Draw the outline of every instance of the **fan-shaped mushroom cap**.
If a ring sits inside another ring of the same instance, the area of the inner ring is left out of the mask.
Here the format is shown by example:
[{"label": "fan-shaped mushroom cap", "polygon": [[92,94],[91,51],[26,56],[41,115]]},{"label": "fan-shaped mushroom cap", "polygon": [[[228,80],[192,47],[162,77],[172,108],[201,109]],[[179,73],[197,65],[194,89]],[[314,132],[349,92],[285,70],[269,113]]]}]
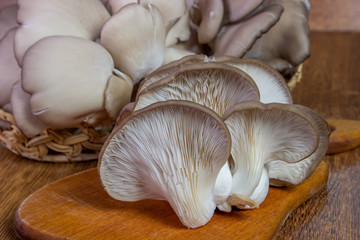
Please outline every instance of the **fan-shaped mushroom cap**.
[{"label": "fan-shaped mushroom cap", "polygon": [[[232,140],[232,148],[231,152],[234,163],[232,171],[233,175],[233,182],[232,193],[249,198],[259,205],[265,199],[269,186],[269,169],[273,168],[271,178],[277,179],[272,161],[279,163],[282,170],[290,172],[290,168],[295,169],[289,174],[281,174],[288,177],[293,172],[299,172],[304,173],[292,176],[299,183],[306,178],[302,175],[308,177],[321,160],[324,155],[315,153],[319,151],[322,153],[325,147],[321,142],[324,138],[328,138],[328,132],[324,136],[325,131],[318,131],[317,122],[320,119],[314,119],[314,116],[302,107],[295,105],[274,103],[270,104],[264,104],[254,101],[242,103],[230,109],[224,114],[223,118],[231,134]],[[280,177],[281,181],[288,178]]]},{"label": "fan-shaped mushroom cap", "polygon": [[[114,63],[109,53],[100,45],[92,41],[80,38],[67,36],[53,36],[42,39],[32,46],[28,50],[24,57],[22,71],[22,85],[25,91],[31,94],[31,98],[30,102],[32,113],[45,123],[54,127],[69,127],[81,122],[91,114],[105,110],[107,111],[109,116],[116,118],[122,107],[130,101],[132,90],[132,81],[126,78],[125,74],[120,75],[114,68]],[[118,89],[115,93],[114,89]]]},{"label": "fan-shaped mushroom cap", "polygon": [[18,4],[19,8],[18,12],[17,19],[21,26],[18,30],[15,36],[15,56],[20,66],[21,64],[23,56],[28,48],[36,42],[44,37],[56,35],[66,35],[79,37],[91,40],[95,40],[99,35],[102,27],[106,21],[110,16],[108,12],[100,0],[60,0],[62,1],[54,0],[18,0]]},{"label": "fan-shaped mushroom cap", "polygon": [[221,116],[227,108],[243,101],[255,100],[259,100],[259,93],[255,83],[246,73],[236,68],[219,63],[213,62],[199,63],[195,65],[185,65],[179,70],[173,73],[167,77],[146,87],[138,96],[135,105],[135,111],[158,101],[173,100],[188,100],[205,106],[213,110]]},{"label": "fan-shaped mushroom cap", "polygon": [[168,201],[183,224],[189,228],[199,227],[207,223],[213,215],[216,206],[214,192],[215,182],[220,170],[228,160],[231,142],[227,128],[217,114],[205,107],[194,103],[183,101],[169,101],[154,104],[132,114],[123,122],[115,128],[101,150],[98,167],[100,178],[105,189],[113,198],[124,201],[135,201],[145,199],[164,199]]},{"label": "fan-shaped mushroom cap", "polygon": [[35,136],[39,134],[44,130],[48,128],[48,126],[37,118],[38,117],[34,116],[30,109],[30,99],[31,95],[23,91],[20,80],[18,80],[13,86],[11,90],[11,101],[10,101],[12,112],[16,125],[21,131],[24,135],[30,138]]},{"label": "fan-shaped mushroom cap", "polygon": [[17,19],[17,14],[18,8],[17,4],[12,4],[0,9],[0,39],[3,38],[7,31],[13,28],[18,26]]},{"label": "fan-shaped mushroom cap", "polygon": [[115,67],[130,76],[133,80],[135,84],[151,72],[162,65],[164,59],[165,39],[165,28],[161,14],[157,8],[151,5],[142,5],[133,3],[127,5],[122,8],[106,22],[101,32],[101,44],[109,51],[113,58],[115,63]]},{"label": "fan-shaped mushroom cap", "polygon": [[298,184],[307,179],[313,172],[321,161],[325,156],[328,148],[331,131],[325,119],[319,114],[313,110],[307,107],[299,105],[296,105],[296,107],[310,115],[314,121],[315,125],[314,126],[319,134],[319,143],[317,148],[314,153],[309,156],[301,161],[294,163],[289,163],[281,160],[269,162],[268,166],[269,170],[270,184],[276,186],[283,186],[295,184]]},{"label": "fan-shaped mushroom cap", "polygon": [[21,75],[21,69],[18,65],[14,55],[13,49],[13,45],[14,35],[17,28],[13,28],[6,33],[4,37],[0,41],[0,98],[0,107],[2,107],[10,102],[10,95],[13,84],[20,79]]},{"label": "fan-shaped mushroom cap", "polygon": [[260,95],[260,101],[263,103],[268,103],[275,102],[288,104],[292,104],[292,97],[291,92],[285,80],[279,72],[272,68],[268,65],[259,60],[251,59],[241,59],[234,57],[218,57],[215,61],[224,63],[234,67],[236,67],[245,72],[254,80],[256,84],[259,89]]},{"label": "fan-shaped mushroom cap", "polygon": [[243,58],[256,58],[265,61],[277,70],[285,73],[290,72],[307,58],[309,57],[310,53],[309,27],[308,24],[309,6],[307,1],[295,0],[287,1],[289,0],[273,0],[269,1],[265,1],[264,4],[280,4],[285,9],[280,19],[273,28],[272,28],[258,39],[256,41],[252,47]]},{"label": "fan-shaped mushroom cap", "polygon": [[278,4],[274,4],[269,6],[268,6],[255,15],[248,18],[238,23],[224,27],[225,29],[218,36],[215,41],[215,45],[214,54],[215,57],[222,56],[226,56],[243,57],[246,53],[252,46],[257,38],[267,31],[279,20],[283,10],[282,6]]}]

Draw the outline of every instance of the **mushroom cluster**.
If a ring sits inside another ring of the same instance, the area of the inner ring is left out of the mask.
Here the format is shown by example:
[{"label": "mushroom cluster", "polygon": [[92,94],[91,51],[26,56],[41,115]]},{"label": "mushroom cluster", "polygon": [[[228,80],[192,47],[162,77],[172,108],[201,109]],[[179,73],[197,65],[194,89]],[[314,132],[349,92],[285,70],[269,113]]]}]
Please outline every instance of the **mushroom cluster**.
[{"label": "mushroom cluster", "polygon": [[[239,58],[258,59],[268,63],[281,73],[293,72],[309,55],[309,46],[307,18],[310,8],[308,0],[235,0],[174,0],[168,1],[158,0],[42,0],[17,0],[16,4],[0,9],[0,107],[13,115],[18,128],[29,138],[37,135],[47,128],[68,128],[83,122],[91,124],[100,123],[105,119],[114,121],[125,105],[130,102],[132,95],[136,93],[134,86],[159,67],[189,55],[204,54],[210,56],[221,57],[227,55]],[[0,122],[1,126],[7,125]]]},{"label": "mushroom cluster", "polygon": [[184,226],[188,228],[196,228],[205,225],[211,218],[216,208],[225,212],[231,212],[233,207],[244,209],[258,208],[267,196],[270,185],[281,186],[299,184],[311,175],[325,155],[329,143],[330,129],[326,121],[316,112],[304,106],[293,104],[290,91],[285,80],[276,70],[259,60],[240,60],[234,57],[209,58],[203,55],[195,55],[186,57],[163,66],[146,77],[139,88],[135,101],[127,105],[119,115],[117,125],[103,146],[99,158],[98,169],[101,181],[105,189],[113,198],[123,201],[135,201],[152,198],[168,201]]}]

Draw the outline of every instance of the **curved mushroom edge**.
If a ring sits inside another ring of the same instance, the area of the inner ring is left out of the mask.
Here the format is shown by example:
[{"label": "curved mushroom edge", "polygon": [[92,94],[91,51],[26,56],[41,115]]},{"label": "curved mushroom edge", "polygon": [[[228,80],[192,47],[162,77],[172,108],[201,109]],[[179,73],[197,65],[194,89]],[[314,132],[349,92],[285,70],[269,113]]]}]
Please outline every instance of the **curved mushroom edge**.
[{"label": "curved mushroom edge", "polygon": [[[241,103],[227,110],[222,117],[230,131],[232,139],[232,147],[231,154],[234,162],[232,166],[233,182],[232,193],[249,198],[254,201],[259,206],[265,198],[267,194],[269,186],[269,178],[276,179],[279,181],[287,181],[287,177],[275,176],[276,172],[287,171],[295,174],[290,177],[296,180],[296,183],[300,183],[310,175],[325,155],[327,147],[326,141],[329,133],[326,128],[326,121],[322,120],[314,111],[302,106],[298,105],[275,103],[265,104],[255,101],[251,101]],[[275,162],[278,171],[274,171],[275,166],[270,163]],[[319,129],[318,125],[322,125],[324,129]],[[254,206],[244,206],[242,207],[256,207]]]},{"label": "curved mushroom edge", "polygon": [[[264,103],[279,102],[277,103],[293,104],[292,96],[291,91],[284,77],[277,71],[269,65],[264,62],[260,60],[254,59],[242,59],[234,57],[229,56],[215,57],[214,61],[223,63],[231,66],[236,67],[250,75],[250,77],[254,80],[258,87],[260,92],[260,101]],[[257,72],[254,68],[258,68]]]},{"label": "curved mushroom edge", "polygon": [[315,170],[325,156],[327,151],[330,139],[331,130],[326,120],[318,113],[312,109],[305,106],[300,105],[296,105],[300,110],[306,112],[311,116],[315,123],[314,127],[316,128],[319,134],[319,143],[314,153],[309,156],[301,161],[294,163],[289,163],[282,161],[274,161],[269,163],[269,169],[270,185],[279,187],[284,186],[292,185],[296,185],[306,180]]},{"label": "curved mushroom edge", "polygon": [[[121,123],[113,129],[112,133],[103,146],[99,155],[98,170],[102,185],[110,196],[121,201],[136,201],[144,199],[159,199],[168,201],[183,224],[189,228],[196,228],[202,226],[208,222],[212,216],[217,204],[216,199],[218,199],[214,190],[215,183],[221,169],[226,163],[230,154],[231,142],[230,133],[221,118],[213,111],[198,104],[186,101],[167,101],[153,104],[141,110],[132,113]],[[224,202],[228,196],[224,196]]]},{"label": "curved mushroom edge", "polygon": [[[225,64],[214,62],[203,62],[195,64],[182,66],[182,68],[173,72],[168,76],[150,85],[140,93],[135,101],[135,111],[156,101],[172,100],[188,100],[199,103],[208,107],[215,111],[221,116],[229,106],[224,106],[230,104],[235,104],[242,101],[255,100],[260,100],[260,93],[255,83],[250,76],[243,71]],[[222,94],[222,91],[231,91],[231,94]],[[228,102],[223,100],[228,99]],[[231,85],[228,83],[234,83]]]}]

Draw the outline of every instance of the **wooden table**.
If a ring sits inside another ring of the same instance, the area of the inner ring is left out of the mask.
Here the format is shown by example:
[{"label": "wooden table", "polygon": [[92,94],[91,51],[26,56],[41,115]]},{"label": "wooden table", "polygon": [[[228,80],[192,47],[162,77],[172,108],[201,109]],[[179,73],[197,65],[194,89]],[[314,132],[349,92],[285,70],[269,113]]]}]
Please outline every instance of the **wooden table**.
[{"label": "wooden table", "polygon": [[[356,33],[324,32],[311,32],[311,39],[312,47],[311,51],[312,55],[304,64],[303,79],[293,92],[295,103],[311,107],[327,118],[342,118],[360,120],[360,34]],[[330,170],[330,176],[327,186],[317,195],[305,203],[290,215],[275,239],[360,239],[360,147],[347,152],[328,156],[323,160],[328,163]],[[61,164],[39,163],[16,156],[0,146],[0,239],[16,239],[13,223],[14,212],[19,204],[30,194],[45,185],[76,172],[97,166],[95,161],[69,164]]]}]

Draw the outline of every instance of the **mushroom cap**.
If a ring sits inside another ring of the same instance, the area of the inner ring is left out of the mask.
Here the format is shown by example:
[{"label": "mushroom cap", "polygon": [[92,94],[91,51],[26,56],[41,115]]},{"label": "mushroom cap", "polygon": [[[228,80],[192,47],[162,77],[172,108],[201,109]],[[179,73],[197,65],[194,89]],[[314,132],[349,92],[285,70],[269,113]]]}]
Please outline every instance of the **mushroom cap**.
[{"label": "mushroom cap", "polygon": [[123,201],[135,201],[145,199],[164,199],[168,201],[183,224],[189,228],[199,227],[207,223],[213,215],[216,206],[213,190],[217,176],[229,157],[231,142],[228,130],[219,116],[206,107],[188,101],[169,101],[154,104],[131,114],[127,119],[113,129],[112,133],[103,146],[99,158],[98,169],[101,181],[108,194],[114,198]]},{"label": "mushroom cap", "polygon": [[221,116],[226,109],[242,101],[259,100],[259,93],[255,83],[246,73],[236,68],[219,63],[213,62],[207,62],[194,65],[186,65],[181,68],[167,77],[150,85],[143,90],[135,101],[135,111],[158,101],[175,100],[185,100],[194,102],[205,106],[213,110]]},{"label": "mushroom cap", "polygon": [[165,28],[161,14],[158,9],[150,4],[145,6],[134,3],[123,7],[106,22],[101,32],[101,43],[110,53],[114,60],[116,68],[130,76],[133,80],[135,84],[151,72],[162,65],[164,59],[165,39]]},{"label": "mushroom cap", "polygon": [[308,20],[309,10],[307,5],[306,7],[306,1],[298,1],[276,0],[265,2],[265,4],[280,4],[285,9],[279,20],[269,31],[256,40],[256,41],[252,47],[243,58],[256,58],[268,62],[273,67],[281,72],[286,72],[286,66],[285,62],[287,62],[287,68],[291,69],[297,66],[310,56],[310,50],[309,29]]},{"label": "mushroom cap", "polygon": [[224,23],[228,23],[235,22],[240,20],[248,15],[258,7],[264,0],[251,0],[253,1],[245,0],[225,0],[223,1],[224,5]]},{"label": "mushroom cap", "polygon": [[310,155],[301,161],[294,163],[289,163],[281,160],[269,162],[268,166],[269,172],[270,184],[274,186],[280,186],[295,185],[300,183],[307,179],[315,170],[321,161],[325,156],[327,151],[330,139],[331,130],[328,125],[326,121],[320,114],[313,110],[305,106],[299,105],[294,105],[299,109],[304,112],[310,115],[314,121],[314,125],[319,135],[319,143],[317,149]]},{"label": "mushroom cap", "polygon": [[251,199],[259,205],[264,200],[268,190],[269,184],[269,180],[265,181],[261,181],[263,174],[266,177],[273,161],[288,163],[287,167],[290,168],[304,167],[297,171],[310,172],[314,165],[317,165],[319,160],[300,165],[298,163],[303,161],[316,152],[319,147],[319,140],[321,132],[317,130],[316,123],[311,114],[296,105],[275,103],[265,104],[255,101],[250,101],[241,103],[229,109],[224,113],[223,118],[230,132],[232,139],[232,147],[231,154],[234,161],[232,170],[233,176],[233,184],[232,193],[242,195],[251,198],[257,196],[257,198]]},{"label": "mushroom cap", "polygon": [[246,53],[252,46],[256,40],[263,34],[269,30],[279,20],[283,10],[282,6],[278,4],[273,4],[264,8],[259,12],[249,17],[238,23],[231,25],[225,26],[221,33],[218,36],[215,41],[215,45],[214,54],[215,57],[222,56],[226,56],[243,57]]},{"label": "mushroom cap", "polygon": [[12,4],[0,9],[0,39],[3,38],[7,31],[8,31],[13,28],[18,26],[17,19],[17,14],[18,8],[17,4]]},{"label": "mushroom cap", "polygon": [[189,39],[191,34],[190,27],[190,20],[189,11],[186,10],[183,14],[179,19],[174,19],[173,22],[169,23],[166,27],[167,31],[166,32],[166,36],[165,43],[166,47],[169,47],[174,45],[179,42],[183,42],[188,40]]},{"label": "mushroom cap", "polygon": [[216,61],[224,63],[234,67],[236,67],[245,72],[254,80],[259,90],[260,94],[260,101],[263,103],[270,103],[275,102],[287,104],[292,104],[292,97],[290,89],[282,75],[277,71],[268,65],[263,62],[259,60],[253,59],[241,59],[234,57],[221,57],[215,58]]},{"label": "mushroom cap", "polygon": [[201,44],[206,44],[211,42],[215,38],[217,34],[220,29],[224,14],[224,5],[222,0],[197,0],[192,7],[194,11],[198,11],[198,13],[192,14],[192,19],[195,23],[199,25],[198,30],[197,28],[198,34],[198,42]]},{"label": "mushroom cap", "polygon": [[178,60],[184,57],[191,55],[195,55],[195,53],[188,50],[182,45],[181,44],[177,44],[166,48],[164,54],[164,60],[163,64],[167,64]]},{"label": "mushroom cap", "polygon": [[155,70],[145,77],[145,78],[140,84],[140,86],[138,90],[137,95],[147,87],[153,83],[165,78],[183,66],[183,65],[196,63],[201,62],[206,62],[208,61],[208,57],[204,55],[200,55],[196,54],[198,55],[191,55],[185,56],[175,61],[170,62],[167,64],[163,65]]},{"label": "mushroom cap", "polygon": [[117,13],[120,9],[128,4],[135,3],[139,2],[137,1],[139,0],[110,0],[108,1],[110,8],[112,16],[113,15]]},{"label": "mushroom cap", "polygon": [[13,86],[11,90],[11,98],[10,102],[13,116],[17,127],[20,129],[23,134],[29,138],[33,137],[39,134],[44,130],[49,127],[35,116],[33,114],[30,109],[30,99],[31,95],[23,91],[20,80],[18,80]]},{"label": "mushroom cap", "polygon": [[[32,112],[45,123],[54,127],[69,127],[81,122],[89,115],[104,110],[105,100],[109,103],[113,102],[109,96],[105,96],[108,84],[117,86],[121,85],[128,91],[132,92],[132,86],[125,80],[114,79],[113,69],[114,65],[113,61],[109,53],[100,45],[92,41],[76,37],[64,36],[51,36],[41,40],[29,48],[24,57],[22,71],[22,85],[24,90],[32,95],[30,102]],[[130,100],[130,98],[122,104],[127,104]]]},{"label": "mushroom cap", "polygon": [[13,28],[8,31],[5,35],[0,41],[0,99],[0,107],[2,107],[10,102],[10,97],[11,91],[13,84],[21,78],[21,69],[18,65],[14,55],[13,48],[13,44],[14,36],[17,28]]},{"label": "mushroom cap", "polygon": [[91,40],[95,40],[99,35],[102,27],[105,22],[110,16],[108,12],[100,0],[79,0],[75,1],[69,0],[64,0],[60,1],[56,0],[18,0],[17,4],[19,5],[17,19],[21,26],[18,30],[15,36],[15,56],[20,66],[21,64],[23,56],[28,48],[36,42],[44,37],[56,35],[66,35],[79,37]]}]

